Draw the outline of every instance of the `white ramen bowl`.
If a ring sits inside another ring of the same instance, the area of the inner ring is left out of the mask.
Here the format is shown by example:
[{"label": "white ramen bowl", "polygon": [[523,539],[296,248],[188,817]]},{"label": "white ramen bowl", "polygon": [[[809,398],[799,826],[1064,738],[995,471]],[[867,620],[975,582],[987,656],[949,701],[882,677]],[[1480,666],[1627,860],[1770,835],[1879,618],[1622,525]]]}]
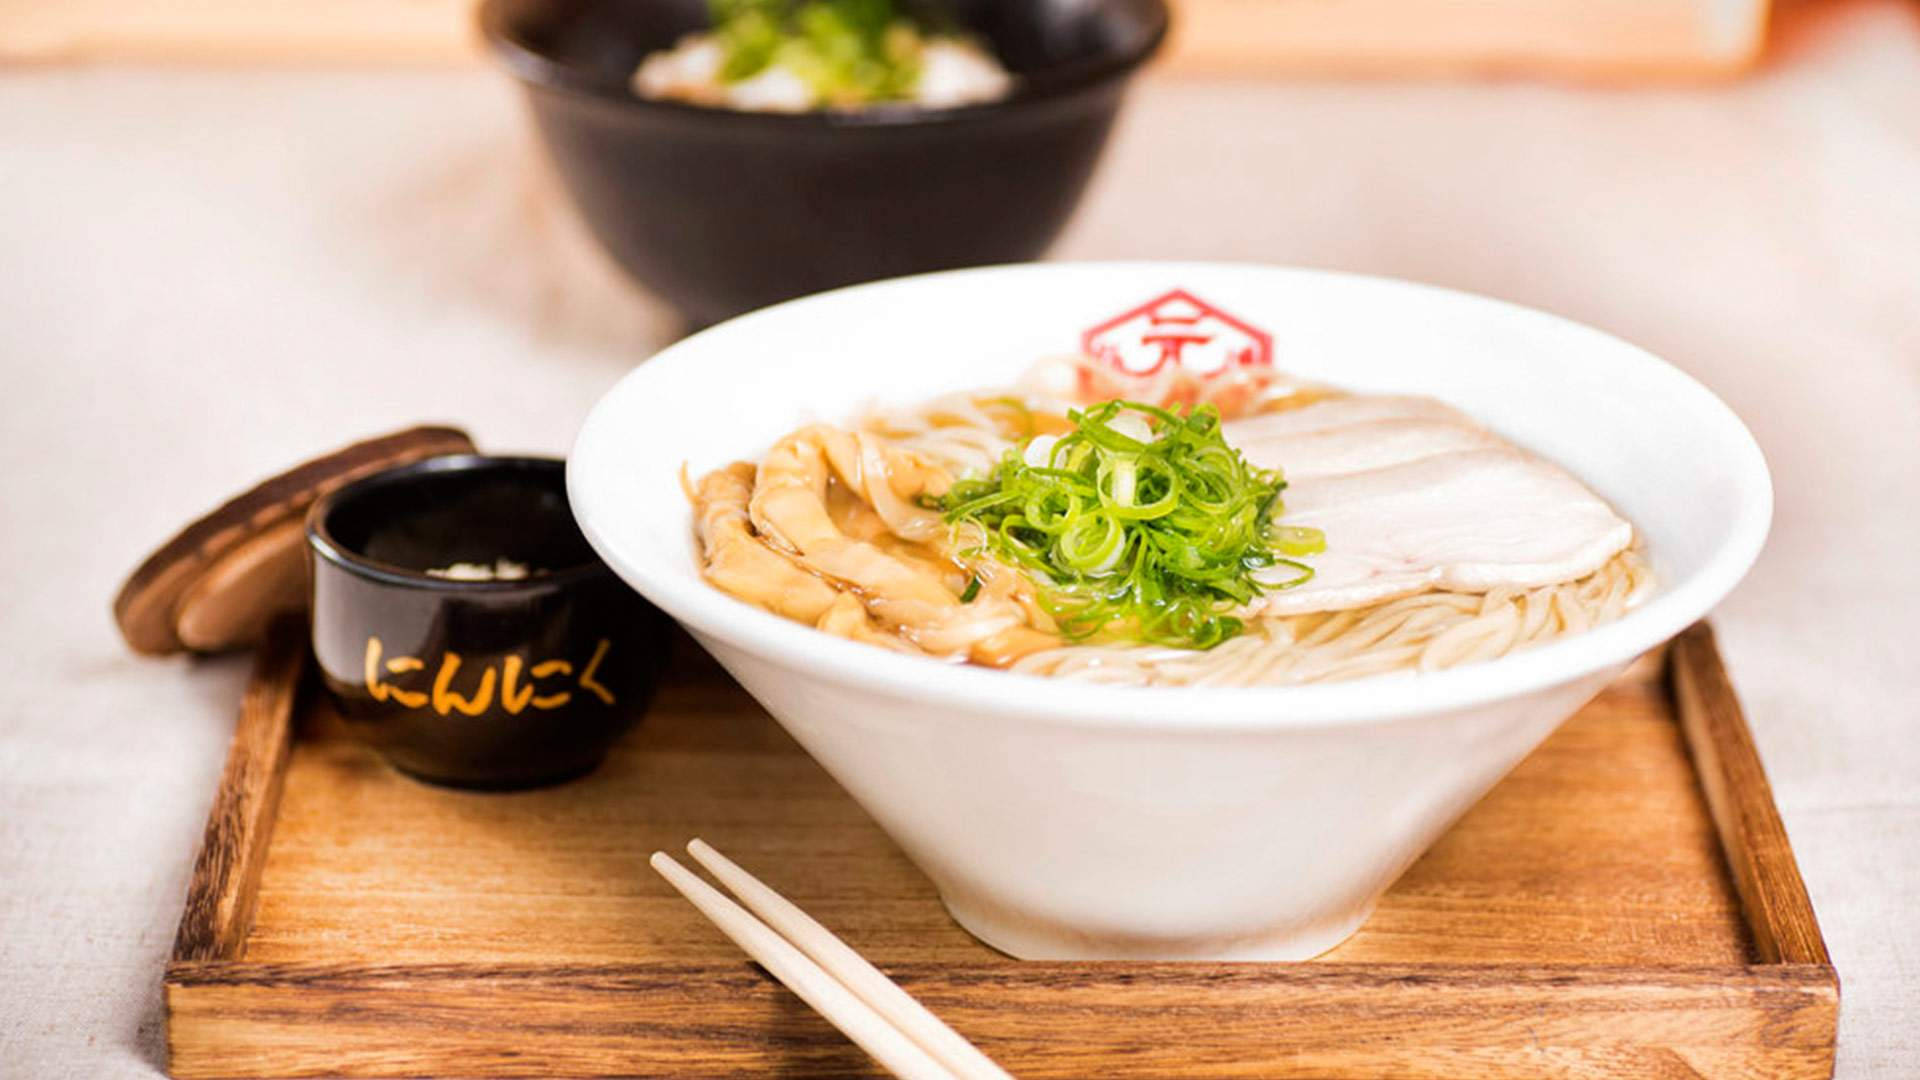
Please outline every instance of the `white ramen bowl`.
[{"label": "white ramen bowl", "polygon": [[[1325,272],[1220,263],[1034,264],[944,273],[858,286],[782,304],[714,327],[670,347],[626,376],[590,413],[568,465],[571,503],[588,539],[623,579],[676,619],[843,785],[934,882],[953,917],[979,938],[1019,958],[1303,960],[1333,947],[1360,926],[1385,888],[1465,810],[1634,658],[1699,619],[1736,585],[1760,551],[1772,513],[1769,475],[1753,438],[1723,402],[1678,369],[1609,335],[1534,310],[1432,287]],[[1640,528],[1661,584],[1653,598],[1615,623],[1496,661],[1425,675],[1402,674],[1291,688],[1124,688],[1036,678],[888,653],[799,625],[735,599],[703,582],[679,475],[758,456],[778,437],[809,420],[847,421],[869,406],[911,404],[947,391],[1010,384],[1038,359],[1076,352],[1082,331],[1177,286],[1269,333],[1277,367],[1354,389],[1436,395],[1577,474]]]}]

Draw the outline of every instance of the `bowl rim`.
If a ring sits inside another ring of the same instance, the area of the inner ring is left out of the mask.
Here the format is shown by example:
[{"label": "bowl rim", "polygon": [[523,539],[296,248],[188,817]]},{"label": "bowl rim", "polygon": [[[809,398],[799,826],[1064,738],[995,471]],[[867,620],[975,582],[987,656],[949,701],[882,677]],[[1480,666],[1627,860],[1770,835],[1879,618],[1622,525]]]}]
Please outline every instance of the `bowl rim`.
[{"label": "bowl rim", "polygon": [[389,586],[444,594],[541,595],[602,576],[616,577],[599,557],[514,579],[470,579],[442,577],[367,556],[338,539],[327,521],[340,505],[384,488],[407,485],[455,473],[522,472],[546,477],[560,471],[561,493],[567,494],[563,459],[545,455],[468,452],[434,456],[367,474],[322,495],[310,506],[303,525],[307,544],[314,558],[355,577]]},{"label": "bowl rim", "polygon": [[[1736,414],[1700,382],[1670,363],[1611,334],[1544,311],[1460,290],[1374,275],[1257,263],[1142,260],[1011,264],[922,274],[855,285],[792,300],[722,322],[669,346],[630,371],[595,404],[582,425],[567,462],[568,499],[584,536],[616,575],[698,636],[711,637],[807,679],[820,679],[901,698],[957,701],[971,713],[1018,717],[1022,722],[1136,730],[1239,732],[1342,727],[1453,711],[1514,699],[1623,665],[1698,621],[1737,585],[1758,557],[1770,527],[1774,495],[1762,449]],[[1300,686],[1226,687],[1117,686],[1031,676],[898,654],[818,631],[732,597],[706,582],[693,567],[670,567],[641,548],[636,559],[595,523],[596,493],[583,468],[625,387],[698,358],[699,344],[780,310],[832,298],[966,276],[1152,270],[1174,273],[1197,269],[1275,271],[1422,291],[1549,321],[1565,332],[1603,341],[1626,364],[1667,383],[1662,392],[1688,397],[1698,425],[1713,427],[1730,452],[1716,467],[1732,476],[1738,504],[1725,538],[1689,577],[1666,583],[1648,601],[1614,622],[1502,658],[1431,673],[1400,673]]]},{"label": "bowl rim", "polygon": [[1015,112],[1129,76],[1157,53],[1167,39],[1171,18],[1167,0],[1137,0],[1147,6],[1153,21],[1145,38],[1131,49],[1042,70],[1040,79],[1021,76],[1008,96],[991,101],[937,108],[900,104],[853,110],[814,110],[792,113],[743,110],[640,97],[622,83],[616,86],[553,59],[516,35],[508,24],[504,6],[511,0],[480,0],[475,17],[484,42],[510,72],[529,85],[615,105],[711,123],[805,131],[883,130],[924,127]]}]

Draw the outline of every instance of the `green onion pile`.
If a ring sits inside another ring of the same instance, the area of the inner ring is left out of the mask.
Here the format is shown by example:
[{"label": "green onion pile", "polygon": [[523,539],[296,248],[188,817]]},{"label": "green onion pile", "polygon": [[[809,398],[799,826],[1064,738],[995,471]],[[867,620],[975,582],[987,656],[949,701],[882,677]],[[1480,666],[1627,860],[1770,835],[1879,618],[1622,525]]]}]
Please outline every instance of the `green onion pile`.
[{"label": "green onion pile", "polygon": [[726,82],[744,81],[775,65],[786,67],[805,81],[818,101],[838,107],[909,98],[919,78],[919,49],[924,36],[915,22],[896,11],[894,0],[709,0],[714,33],[725,54],[720,76]]},{"label": "green onion pile", "polygon": [[[1053,444],[1042,467],[1028,464],[1022,447],[1009,450],[990,475],[959,480],[935,505],[953,527],[978,526],[982,546],[961,555],[987,554],[1027,572],[1039,587],[1041,601],[1067,639],[1124,638],[1193,649],[1208,649],[1242,632],[1242,621],[1228,613],[1268,588],[1294,586],[1311,578],[1311,568],[1293,558],[1325,549],[1319,530],[1275,526],[1285,483],[1279,472],[1253,466],[1223,438],[1218,411],[1208,404],[1183,415],[1147,404],[1116,400],[1068,413],[1075,428]],[[1279,586],[1264,586],[1252,575],[1277,564],[1292,567],[1298,574]]]}]

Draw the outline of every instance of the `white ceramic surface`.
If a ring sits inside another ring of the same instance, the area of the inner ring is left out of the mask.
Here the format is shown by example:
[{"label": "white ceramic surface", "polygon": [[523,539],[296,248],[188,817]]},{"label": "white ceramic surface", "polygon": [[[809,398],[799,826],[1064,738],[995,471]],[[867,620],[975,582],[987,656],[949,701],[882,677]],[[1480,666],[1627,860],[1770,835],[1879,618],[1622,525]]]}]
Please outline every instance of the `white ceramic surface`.
[{"label": "white ceramic surface", "polygon": [[[1762,546],[1772,509],[1769,478],[1758,448],[1738,418],[1698,383],[1653,356],[1602,333],[1535,311],[1435,288],[1325,272],[1226,264],[1122,263],[1025,266],[954,272],[855,287],[774,307],[696,334],[641,365],[599,402],[577,440],[568,470],[571,501],[588,538],[620,575],[687,627],[877,820],[932,879],[961,925],[998,948],[1024,958],[1302,959],[1326,950],[1357,929],[1382,891],[1465,809],[1631,660],[1705,614],[1743,576]],[[1622,621],[1514,657],[1425,676],[1402,675],[1296,688],[1191,690],[1102,687],[1020,677],[889,654],[797,625],[734,600],[701,581],[678,473],[756,456],[774,439],[804,421],[846,419],[869,405],[907,404],[951,389],[1008,384],[1037,358],[1074,351],[1081,330],[1177,286],[1271,332],[1279,367],[1357,389],[1434,394],[1576,472],[1644,531],[1662,591]]]}]

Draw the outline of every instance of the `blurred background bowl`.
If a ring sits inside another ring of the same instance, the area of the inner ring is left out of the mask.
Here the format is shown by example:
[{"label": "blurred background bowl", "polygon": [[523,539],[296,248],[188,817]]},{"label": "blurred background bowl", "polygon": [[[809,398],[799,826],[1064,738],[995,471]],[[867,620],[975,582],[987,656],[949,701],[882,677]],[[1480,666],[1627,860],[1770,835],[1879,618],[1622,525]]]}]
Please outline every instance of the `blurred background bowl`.
[{"label": "blurred background bowl", "polygon": [[592,233],[631,277],[701,325],[788,298],[856,282],[931,270],[1032,259],[1058,235],[1080,197],[1108,135],[1129,78],[1161,45],[1169,21],[1164,0],[957,0],[956,22],[985,40],[1020,82],[1002,102],[946,109],[893,106],[856,112],[788,114],[750,113],[638,98],[628,85],[641,58],[708,24],[704,0],[484,0],[479,19],[492,49],[523,85],[540,135]]}]

